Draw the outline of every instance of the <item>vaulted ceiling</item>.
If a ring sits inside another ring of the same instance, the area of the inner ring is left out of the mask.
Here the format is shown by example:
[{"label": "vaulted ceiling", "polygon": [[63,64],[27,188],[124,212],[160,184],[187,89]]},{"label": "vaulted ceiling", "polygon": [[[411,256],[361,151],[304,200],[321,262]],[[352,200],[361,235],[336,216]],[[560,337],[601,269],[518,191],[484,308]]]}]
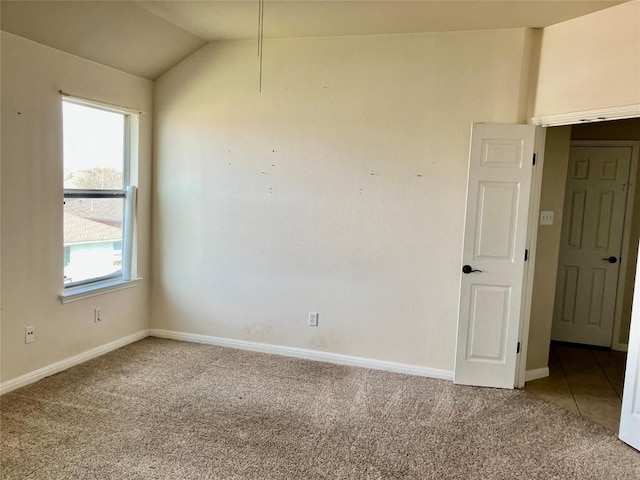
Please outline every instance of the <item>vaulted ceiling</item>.
[{"label": "vaulted ceiling", "polygon": [[[3,30],[129,73],[151,79],[156,78],[206,43],[212,41],[256,39],[258,28],[258,0],[214,1],[165,0],[145,1],[54,1],[1,0],[1,26]],[[266,0],[264,11],[264,37],[271,38],[412,33],[529,27],[540,28],[622,3],[614,0],[433,0],[414,1],[394,0],[370,1]]]}]

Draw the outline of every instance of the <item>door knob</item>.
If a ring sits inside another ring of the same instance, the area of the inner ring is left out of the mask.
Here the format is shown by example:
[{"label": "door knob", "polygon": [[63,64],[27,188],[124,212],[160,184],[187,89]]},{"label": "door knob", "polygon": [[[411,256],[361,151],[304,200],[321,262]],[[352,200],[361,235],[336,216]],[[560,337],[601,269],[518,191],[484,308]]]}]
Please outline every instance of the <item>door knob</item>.
[{"label": "door knob", "polygon": [[618,263],[617,262],[618,259],[614,256],[609,256],[611,257],[606,257],[601,260],[606,261],[612,264]]},{"label": "door knob", "polygon": [[481,272],[481,270],[474,269],[469,265],[465,265],[462,267],[462,271],[464,274],[468,274],[474,272]]}]

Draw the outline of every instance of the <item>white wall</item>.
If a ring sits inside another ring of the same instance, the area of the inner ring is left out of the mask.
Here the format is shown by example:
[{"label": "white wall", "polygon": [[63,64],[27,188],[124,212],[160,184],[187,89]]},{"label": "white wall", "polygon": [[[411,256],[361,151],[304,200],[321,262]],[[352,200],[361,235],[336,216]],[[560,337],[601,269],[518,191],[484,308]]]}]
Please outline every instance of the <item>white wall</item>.
[{"label": "white wall", "polygon": [[545,28],[542,37],[538,83],[533,116],[538,116],[640,104],[640,0],[626,3]]},{"label": "white wall", "polygon": [[[228,42],[208,45],[159,79],[156,86],[156,113],[152,327],[314,349],[452,370],[454,358],[470,126],[472,122],[523,123],[525,119],[531,36],[526,29],[513,30],[409,35],[271,40],[264,42],[264,90],[259,93],[255,42]],[[306,327],[308,311],[320,311],[320,327]]]},{"label": "white wall", "polygon": [[[1,44],[1,133],[2,137],[1,232],[1,287],[2,313],[1,378],[3,382],[128,335],[148,328],[151,129],[153,83],[41,45],[2,31]],[[139,173],[134,180],[139,185],[138,226],[138,273],[145,278],[138,287],[64,305],[57,299],[63,289],[62,134],[60,89],[81,96],[105,102],[138,108],[147,112],[140,119]],[[36,325],[36,341],[28,346],[24,342],[24,328],[29,325]],[[94,306],[101,307],[103,320],[99,325],[93,322]]]}]

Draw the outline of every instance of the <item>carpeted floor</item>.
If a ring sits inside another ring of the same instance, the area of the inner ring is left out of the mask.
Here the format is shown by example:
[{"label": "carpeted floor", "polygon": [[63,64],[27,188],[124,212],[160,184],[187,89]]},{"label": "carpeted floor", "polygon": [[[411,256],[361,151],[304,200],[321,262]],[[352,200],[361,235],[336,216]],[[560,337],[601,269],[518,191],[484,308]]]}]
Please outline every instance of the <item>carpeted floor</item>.
[{"label": "carpeted floor", "polygon": [[1,397],[1,431],[2,479],[265,479],[523,479],[640,480],[640,453],[621,443],[610,431],[523,392],[456,386],[450,382],[173,341],[149,338]]}]

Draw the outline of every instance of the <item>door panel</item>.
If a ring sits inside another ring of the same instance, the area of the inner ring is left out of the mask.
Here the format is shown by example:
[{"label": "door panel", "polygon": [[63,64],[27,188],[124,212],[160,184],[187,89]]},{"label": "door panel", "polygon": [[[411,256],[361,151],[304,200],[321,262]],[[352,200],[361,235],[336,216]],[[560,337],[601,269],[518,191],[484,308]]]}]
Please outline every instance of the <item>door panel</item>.
[{"label": "door panel", "polygon": [[572,164],[571,170],[573,174],[571,178],[576,180],[587,179],[589,172],[589,158],[576,158]]},{"label": "door panel", "polygon": [[578,284],[579,267],[565,266],[564,269],[563,300],[563,304],[561,322],[573,324],[575,319],[576,300]]},{"label": "door panel", "polygon": [[501,259],[509,261],[513,259],[513,255],[519,197],[519,185],[515,183],[497,183],[481,182],[479,186],[480,195],[477,216],[477,235],[474,259]]},{"label": "door panel", "polygon": [[472,285],[472,301],[470,326],[471,330],[468,343],[467,360],[472,361],[505,363],[506,337],[509,316],[510,294],[510,288],[502,286],[494,286]]},{"label": "door panel", "polygon": [[522,152],[523,144],[522,140],[517,138],[511,139],[498,139],[489,138],[481,140],[482,144],[482,152],[481,165],[485,167],[510,168],[520,168],[523,160]]},{"label": "door panel", "polygon": [[596,230],[596,236],[595,249],[607,250],[611,247],[609,242],[611,235],[612,222],[614,199],[614,191],[607,191],[605,192],[600,192],[599,205]]},{"label": "door panel", "polygon": [[569,238],[567,243],[567,247],[570,248],[580,249],[582,245],[582,237],[584,221],[584,216],[586,195],[586,191],[582,190],[571,192],[571,198],[569,214]]},{"label": "door panel", "polygon": [[616,157],[611,159],[606,159],[602,162],[602,166],[600,178],[602,180],[616,180],[618,171],[618,161]]},{"label": "door panel", "polygon": [[463,253],[463,263],[469,270],[462,274],[461,282],[456,359],[454,381],[461,384],[509,388],[514,388],[517,364],[517,351],[524,277],[524,261],[527,232],[535,127],[526,125],[505,125],[475,124],[472,131]]},{"label": "door panel", "polygon": [[605,294],[606,277],[607,273],[606,270],[599,268],[595,268],[591,270],[591,278],[590,299],[588,324],[598,327],[602,326],[604,298]]},{"label": "door panel", "polygon": [[[570,162],[565,195],[565,213],[563,221],[552,334],[552,339],[569,342],[605,346],[611,346],[622,238],[631,155],[631,147],[574,147],[570,151]],[[606,260],[612,256],[616,258],[615,264]]]}]

